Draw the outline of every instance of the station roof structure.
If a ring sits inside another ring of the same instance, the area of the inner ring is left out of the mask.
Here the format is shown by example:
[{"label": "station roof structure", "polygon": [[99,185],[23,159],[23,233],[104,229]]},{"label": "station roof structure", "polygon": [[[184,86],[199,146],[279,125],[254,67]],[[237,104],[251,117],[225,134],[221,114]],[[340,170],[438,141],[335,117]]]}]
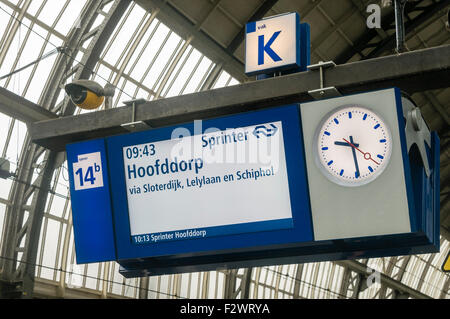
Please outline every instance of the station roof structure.
[{"label": "station roof structure", "polygon": [[[126,279],[119,274],[117,264],[113,262],[77,265],[75,259],[68,176],[64,152],[53,152],[30,141],[29,127],[33,122],[91,112],[76,108],[70,101],[62,88],[75,79],[92,79],[103,85],[110,82],[117,90],[110,108],[122,108],[127,101],[139,98],[154,101],[251,82],[256,78],[244,75],[245,26],[247,22],[287,12],[299,12],[301,21],[311,24],[311,64],[332,60],[338,65],[396,55],[395,14],[388,1],[350,0],[191,0],[0,0],[0,157],[10,161],[12,175],[0,180],[0,285],[9,285],[13,295],[26,293],[36,298],[293,298],[429,298],[450,299],[450,274],[442,272],[441,267],[450,249],[450,90],[447,85],[433,90],[415,90],[411,95],[431,130],[439,133],[441,150],[441,249],[440,253],[238,269]],[[407,51],[450,46],[450,28],[448,21],[449,0],[417,0],[407,2],[405,8],[405,31]],[[367,28],[370,4],[377,4],[381,9],[380,28]],[[372,275],[372,268],[381,273],[379,282],[369,286],[362,284]],[[445,77],[435,81],[449,82],[448,70]],[[448,56],[441,56],[437,62],[448,60]]]}]

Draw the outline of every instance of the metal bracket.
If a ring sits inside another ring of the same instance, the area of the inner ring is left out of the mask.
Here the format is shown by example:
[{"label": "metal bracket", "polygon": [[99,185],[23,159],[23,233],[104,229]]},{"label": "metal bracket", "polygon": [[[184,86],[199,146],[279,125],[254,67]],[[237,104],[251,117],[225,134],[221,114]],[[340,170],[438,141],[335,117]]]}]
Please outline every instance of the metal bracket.
[{"label": "metal bracket", "polygon": [[127,106],[132,106],[132,111],[131,122],[127,123],[121,124],[121,127],[131,132],[141,131],[143,130],[147,130],[151,128],[148,124],[142,121],[137,121],[135,120],[136,110],[136,105],[142,104],[146,102],[147,102],[147,100],[140,98],[141,99],[136,99],[128,101],[124,101],[123,103]]},{"label": "metal bracket", "polygon": [[105,109],[110,109],[112,106],[112,99],[115,93],[115,86],[109,83],[107,83],[103,89],[103,91],[105,98]]},{"label": "metal bracket", "polygon": [[333,61],[323,62],[324,61],[319,61],[319,63],[312,65],[307,66],[308,69],[312,71],[315,70],[319,69],[320,81],[320,88],[315,90],[311,90],[307,93],[312,96],[314,99],[318,100],[326,98],[329,98],[341,96],[341,93],[334,87],[324,87],[324,75],[323,70],[324,68],[335,67],[336,65]]},{"label": "metal bracket", "polygon": [[426,143],[431,149],[431,134],[427,125],[424,120],[422,116],[419,108],[415,106],[413,102],[409,99],[405,97],[402,97],[402,105],[404,118],[406,119],[405,133],[406,135],[407,152],[409,153],[410,149],[413,144],[417,145],[419,151],[427,177],[431,176],[430,175],[431,171],[425,147]]},{"label": "metal bracket", "polygon": [[395,23],[396,33],[396,52],[398,53],[402,53],[406,51],[407,51],[406,45],[405,42],[405,34],[404,15],[404,11],[407,0],[394,0]]}]

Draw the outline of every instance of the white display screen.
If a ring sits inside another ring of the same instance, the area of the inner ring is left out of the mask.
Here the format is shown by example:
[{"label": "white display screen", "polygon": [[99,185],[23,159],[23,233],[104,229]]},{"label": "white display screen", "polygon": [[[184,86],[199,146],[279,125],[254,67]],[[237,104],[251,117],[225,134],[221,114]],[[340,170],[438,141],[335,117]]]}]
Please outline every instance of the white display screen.
[{"label": "white display screen", "polygon": [[293,226],[283,138],[282,122],[274,122],[223,130],[208,130],[204,133],[191,136],[183,131],[172,133],[172,139],[123,147],[123,155],[131,235],[134,244],[149,244],[164,241],[201,238],[228,234],[288,228]]}]

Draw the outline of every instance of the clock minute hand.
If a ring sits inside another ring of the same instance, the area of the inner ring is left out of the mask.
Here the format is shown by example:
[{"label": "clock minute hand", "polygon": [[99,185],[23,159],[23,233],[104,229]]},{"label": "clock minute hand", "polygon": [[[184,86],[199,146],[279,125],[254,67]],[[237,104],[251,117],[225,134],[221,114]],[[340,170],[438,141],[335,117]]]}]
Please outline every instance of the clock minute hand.
[{"label": "clock minute hand", "polygon": [[372,160],[375,164],[379,165],[379,163],[374,160],[369,152],[364,152],[360,150],[360,149],[350,142],[344,138],[342,139],[352,147],[357,150],[361,153],[363,154],[364,159],[368,160]]},{"label": "clock minute hand", "polygon": [[[355,173],[355,177],[358,178],[360,175],[359,167],[358,163],[355,149],[350,146],[351,145],[345,144],[348,148],[349,145],[351,149],[354,162],[356,171]],[[350,140],[352,143],[354,142],[352,136],[350,136]]]}]

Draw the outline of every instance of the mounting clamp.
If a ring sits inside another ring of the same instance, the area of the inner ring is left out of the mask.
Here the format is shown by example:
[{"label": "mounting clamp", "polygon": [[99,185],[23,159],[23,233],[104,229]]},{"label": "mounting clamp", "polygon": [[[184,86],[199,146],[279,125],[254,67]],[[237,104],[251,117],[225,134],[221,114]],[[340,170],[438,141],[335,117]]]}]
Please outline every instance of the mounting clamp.
[{"label": "mounting clamp", "polygon": [[131,106],[131,122],[127,123],[121,124],[121,127],[131,132],[146,130],[151,128],[148,124],[142,121],[137,121],[135,120],[136,112],[136,105],[142,104],[146,102],[147,102],[147,100],[140,98],[141,99],[136,99],[128,101],[124,101],[123,103],[127,106]]},{"label": "mounting clamp", "polygon": [[415,144],[418,148],[426,174],[429,178],[431,172],[425,145],[431,146],[431,134],[429,129],[422,116],[419,108],[408,98],[402,96],[403,115],[406,121],[405,132],[406,136],[407,150],[408,154],[413,144]]},{"label": "mounting clamp", "polygon": [[324,87],[324,75],[323,70],[324,68],[335,67],[336,65],[333,61],[323,62],[324,61],[319,61],[319,63],[312,65],[307,66],[308,69],[312,71],[317,69],[319,70],[320,82],[320,88],[315,90],[311,90],[307,93],[312,96],[314,99],[318,100],[326,98],[329,98],[341,96],[341,93],[334,87]]}]

